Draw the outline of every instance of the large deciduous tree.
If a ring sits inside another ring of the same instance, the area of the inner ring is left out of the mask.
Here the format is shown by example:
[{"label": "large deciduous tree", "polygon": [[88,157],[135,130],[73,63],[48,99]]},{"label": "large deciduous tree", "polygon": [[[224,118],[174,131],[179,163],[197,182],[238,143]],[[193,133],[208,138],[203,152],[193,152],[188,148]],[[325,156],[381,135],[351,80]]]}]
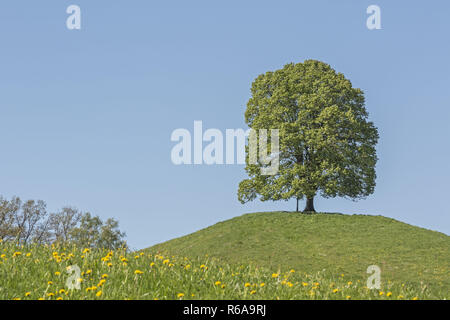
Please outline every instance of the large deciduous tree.
[{"label": "large deciduous tree", "polygon": [[253,200],[259,196],[262,201],[297,199],[297,212],[299,200],[306,199],[305,212],[314,212],[314,197],[319,194],[325,198],[338,196],[354,199],[364,198],[374,192],[376,176],[375,168],[377,160],[376,149],[378,134],[376,127],[368,119],[363,91],[353,87],[351,82],[327,64],[316,60],[307,60],[302,63],[288,64],[281,69],[273,72],[268,72],[257,77],[251,86],[251,97],[248,102],[245,116],[246,124],[258,134],[259,129],[279,129],[279,171],[274,175],[262,175],[260,168],[265,165],[260,163],[251,164],[248,155],[246,170],[250,178],[239,183],[238,198],[243,203]]}]

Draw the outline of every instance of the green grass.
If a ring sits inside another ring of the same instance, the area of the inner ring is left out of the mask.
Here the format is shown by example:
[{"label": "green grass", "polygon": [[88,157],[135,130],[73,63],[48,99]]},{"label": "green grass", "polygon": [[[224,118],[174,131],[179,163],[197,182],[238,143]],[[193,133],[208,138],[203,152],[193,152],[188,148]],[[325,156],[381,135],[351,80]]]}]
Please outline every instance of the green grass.
[{"label": "green grass", "polygon": [[406,284],[416,287],[425,287],[436,296],[449,298],[450,286],[450,237],[441,233],[420,228],[381,216],[330,214],[319,214],[307,215],[290,212],[267,212],[243,215],[217,224],[189,235],[148,248],[150,252],[162,252],[191,257],[202,257],[206,254],[219,259],[223,263],[234,265],[250,265],[266,268],[273,271],[294,269],[309,274],[314,274],[323,270],[335,274],[343,274],[354,280],[366,281],[368,276],[366,270],[369,265],[378,265],[381,269],[381,278],[383,285],[392,282]]},{"label": "green grass", "polygon": [[[363,282],[353,279],[347,275],[338,275],[324,271],[310,274],[295,270],[273,272],[269,269],[256,267],[250,264],[238,266],[224,263],[216,259],[206,256],[193,259],[185,257],[165,256],[143,252],[137,253],[120,251],[88,250],[74,247],[69,248],[36,246],[19,247],[9,243],[0,243],[0,299],[26,300],[109,299],[244,299],[393,299],[431,299],[444,297],[435,295],[423,286],[411,286],[394,283],[384,284],[381,290],[368,289]],[[67,268],[74,265],[80,268],[78,276],[67,272]],[[71,290],[66,283],[70,279],[69,283],[79,282],[80,288]]]},{"label": "green grass", "polygon": [[[294,299],[449,299],[449,237],[443,234],[415,227],[390,219],[372,216],[325,214],[310,215],[282,212],[248,214],[220,223],[190,235],[167,242],[139,252],[92,250],[82,248],[32,245],[23,247],[10,243],[0,242],[0,299],[42,299],[47,300],[64,299]],[[382,284],[379,290],[366,288],[367,267],[373,264],[380,266]],[[67,280],[71,278],[80,284],[80,288],[70,290]],[[80,275],[67,273],[67,267],[75,265],[79,267]]]}]

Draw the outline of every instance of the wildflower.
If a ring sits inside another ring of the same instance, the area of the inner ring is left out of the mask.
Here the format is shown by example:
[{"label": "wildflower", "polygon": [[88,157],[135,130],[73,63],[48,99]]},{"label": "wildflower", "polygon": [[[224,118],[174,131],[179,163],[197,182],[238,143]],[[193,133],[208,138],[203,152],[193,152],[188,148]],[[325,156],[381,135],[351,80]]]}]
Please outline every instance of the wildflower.
[{"label": "wildflower", "polygon": [[63,298],[61,297],[59,297],[55,300],[63,300]]},{"label": "wildflower", "polygon": [[415,297],[411,300],[418,300],[420,298],[417,297]]},{"label": "wildflower", "polygon": [[98,287],[100,287],[107,281],[105,279],[101,279],[98,284]]},{"label": "wildflower", "polygon": [[56,276],[60,276],[62,274],[58,271],[56,271],[55,274]]},{"label": "wildflower", "polygon": [[336,293],[340,290],[337,288],[333,290],[333,293]]},{"label": "wildflower", "polygon": [[54,294],[54,293],[51,292],[46,295],[50,297],[55,295]]},{"label": "wildflower", "polygon": [[110,261],[107,265],[108,267],[112,267],[112,263]]},{"label": "wildflower", "polygon": [[260,287],[264,287],[265,285],[265,283],[261,283],[260,286]]},{"label": "wildflower", "polygon": [[31,255],[31,253],[27,253],[26,256],[26,257],[30,257]]},{"label": "wildflower", "polygon": [[244,286],[246,287],[250,287],[251,284],[249,283],[245,283]]},{"label": "wildflower", "polygon": [[19,256],[23,253],[20,252],[14,252],[13,257]]},{"label": "wildflower", "polygon": [[308,287],[308,283],[306,282],[302,282],[302,286],[306,287],[307,285]]},{"label": "wildflower", "polygon": [[108,274],[104,274],[100,277],[103,279],[106,279],[108,276]]},{"label": "wildflower", "polygon": [[352,286],[352,281],[349,281],[347,284],[350,286],[351,284]]},{"label": "wildflower", "polygon": [[249,293],[252,295],[256,293],[256,290],[253,290]]},{"label": "wildflower", "polygon": [[390,297],[392,294],[392,292],[389,292],[385,295],[388,297]]},{"label": "wildflower", "polygon": [[272,274],[272,278],[277,278],[279,275],[280,274],[274,273]]},{"label": "wildflower", "polygon": [[26,292],[25,294],[26,298],[28,296],[30,296],[31,292]]},{"label": "wildflower", "polygon": [[48,285],[52,285],[54,283],[52,281],[48,281]]},{"label": "wildflower", "polygon": [[396,298],[401,299],[405,298],[404,297],[403,295],[400,295]]},{"label": "wildflower", "polygon": [[102,295],[102,291],[101,290],[97,292],[96,295],[98,297],[100,297]]},{"label": "wildflower", "polygon": [[379,293],[380,296],[383,296],[384,294],[383,290],[382,292],[381,290]]},{"label": "wildflower", "polygon": [[169,259],[165,259],[163,262],[163,264],[168,264],[169,263]]},{"label": "wildflower", "polygon": [[179,293],[178,292],[177,297],[180,298],[184,297],[184,293]]},{"label": "wildflower", "polygon": [[351,296],[347,295],[346,298],[348,300],[352,299],[351,298]]},{"label": "wildflower", "polygon": [[216,281],[215,284],[217,286],[221,284],[221,281]]},{"label": "wildflower", "polygon": [[291,268],[290,273],[295,273],[295,271],[296,270],[292,269]]},{"label": "wildflower", "polygon": [[144,273],[140,270],[135,270],[134,273],[137,274],[142,274]]},{"label": "wildflower", "polygon": [[93,273],[92,272],[92,270],[90,269],[86,271],[86,275]]}]

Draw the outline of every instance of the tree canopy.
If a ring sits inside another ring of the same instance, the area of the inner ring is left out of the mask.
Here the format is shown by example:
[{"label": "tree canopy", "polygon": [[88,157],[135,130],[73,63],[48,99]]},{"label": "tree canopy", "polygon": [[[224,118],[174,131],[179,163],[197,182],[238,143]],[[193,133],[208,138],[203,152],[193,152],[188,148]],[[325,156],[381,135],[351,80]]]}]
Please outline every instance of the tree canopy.
[{"label": "tree canopy", "polygon": [[259,198],[263,201],[297,199],[297,211],[299,199],[307,199],[306,211],[314,211],[313,198],[319,194],[325,198],[338,196],[354,199],[364,198],[374,192],[376,176],[375,168],[377,160],[376,147],[378,140],[378,131],[372,122],[368,121],[368,113],[365,107],[364,92],[358,88],[353,88],[352,83],[326,63],[315,60],[307,60],[302,63],[289,63],[279,70],[267,72],[258,76],[251,85],[251,97],[248,102],[245,114],[245,120],[249,127],[258,135],[258,129],[279,129],[279,171],[274,175],[263,175],[260,169],[265,165],[261,163],[252,164],[247,160],[246,171],[250,177],[239,183],[238,199],[243,203]]}]

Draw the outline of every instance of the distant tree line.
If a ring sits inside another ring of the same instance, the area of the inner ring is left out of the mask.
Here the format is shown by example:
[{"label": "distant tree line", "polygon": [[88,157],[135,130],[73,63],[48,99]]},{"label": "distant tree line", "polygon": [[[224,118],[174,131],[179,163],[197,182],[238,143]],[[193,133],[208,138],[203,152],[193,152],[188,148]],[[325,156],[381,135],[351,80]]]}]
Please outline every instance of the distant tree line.
[{"label": "distant tree line", "polygon": [[72,244],[87,248],[104,248],[113,249],[126,247],[125,234],[119,230],[119,225],[118,221],[112,218],[102,221],[100,217],[91,215],[89,212],[82,212],[75,208],[71,207],[64,207],[58,211],[53,213],[48,213],[46,203],[41,200],[31,200],[23,201],[18,197],[12,197],[9,201],[0,195],[0,240],[15,242],[22,245],[33,243],[42,244],[56,244],[67,245]]}]

